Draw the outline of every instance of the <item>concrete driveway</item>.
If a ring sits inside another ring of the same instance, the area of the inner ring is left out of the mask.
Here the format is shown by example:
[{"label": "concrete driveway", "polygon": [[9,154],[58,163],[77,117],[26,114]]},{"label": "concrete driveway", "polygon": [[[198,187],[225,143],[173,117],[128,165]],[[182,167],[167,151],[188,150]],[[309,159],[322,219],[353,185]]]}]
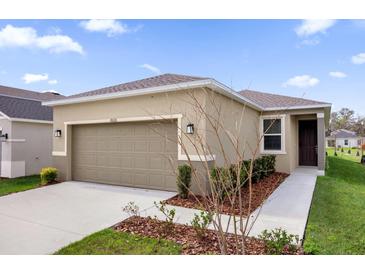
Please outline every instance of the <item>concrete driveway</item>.
[{"label": "concrete driveway", "polygon": [[140,210],[146,210],[154,206],[153,203],[173,196],[177,193],[171,192],[130,188],[117,186],[79,182],[66,182],[63,183],[0,197],[0,254],[51,254],[67,244],[79,240],[92,233],[111,226],[129,216],[121,210],[129,201],[133,201],[139,206]]}]

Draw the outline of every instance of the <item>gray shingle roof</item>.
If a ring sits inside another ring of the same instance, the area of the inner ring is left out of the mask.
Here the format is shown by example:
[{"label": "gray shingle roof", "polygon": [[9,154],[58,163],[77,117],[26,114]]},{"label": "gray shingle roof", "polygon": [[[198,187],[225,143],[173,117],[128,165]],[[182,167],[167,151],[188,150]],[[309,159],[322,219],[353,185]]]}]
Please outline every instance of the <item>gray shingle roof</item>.
[{"label": "gray shingle roof", "polygon": [[15,88],[0,85],[0,95],[10,96],[20,98],[25,98],[29,99],[42,101],[55,100],[65,98],[64,96],[60,95],[50,92],[46,92],[42,93],[33,91]]},{"label": "gray shingle roof", "polygon": [[301,107],[319,105],[328,104],[330,103],[322,102],[294,97],[280,95],[249,90],[244,90],[239,92],[241,95],[257,104],[263,108],[270,108]]},{"label": "gray shingle roof", "polygon": [[335,131],[334,130],[331,134],[331,137],[342,138],[357,138],[357,136],[356,132],[355,132],[348,130],[344,129],[340,129]]},{"label": "gray shingle roof", "polygon": [[176,84],[200,80],[209,79],[209,78],[200,77],[183,75],[173,74],[163,74],[157,76],[134,81],[112,86],[90,91],[77,94],[66,97],[69,98],[75,98],[89,96],[105,94],[117,92],[127,91],[162,86]]},{"label": "gray shingle roof", "polygon": [[40,101],[13,97],[0,95],[0,111],[6,115],[11,118],[32,119],[36,120],[53,121],[53,112],[51,107],[46,106],[42,106],[42,102]]}]

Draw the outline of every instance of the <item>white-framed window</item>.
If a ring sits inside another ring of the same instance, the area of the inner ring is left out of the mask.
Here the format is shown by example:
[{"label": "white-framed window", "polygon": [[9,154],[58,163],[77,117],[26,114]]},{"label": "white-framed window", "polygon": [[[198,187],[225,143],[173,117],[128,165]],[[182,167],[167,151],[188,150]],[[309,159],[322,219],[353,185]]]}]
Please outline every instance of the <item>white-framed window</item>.
[{"label": "white-framed window", "polygon": [[344,141],[344,145],[347,146],[348,146],[349,142],[346,138]]},{"label": "white-framed window", "polygon": [[277,115],[275,116],[262,116],[260,122],[260,129],[262,136],[261,146],[260,144],[262,154],[286,154],[285,145],[285,115]]}]

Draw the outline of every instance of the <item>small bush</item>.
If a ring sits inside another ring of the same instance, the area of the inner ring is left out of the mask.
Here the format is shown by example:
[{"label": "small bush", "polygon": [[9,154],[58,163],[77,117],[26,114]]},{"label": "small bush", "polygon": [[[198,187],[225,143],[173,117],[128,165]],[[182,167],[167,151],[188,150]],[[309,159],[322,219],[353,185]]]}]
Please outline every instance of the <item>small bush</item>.
[{"label": "small bush", "polygon": [[54,182],[56,179],[58,174],[58,170],[56,168],[50,167],[45,167],[47,168],[42,168],[42,170],[40,172],[41,184],[44,185],[48,183]]},{"label": "small bush", "polygon": [[217,194],[219,201],[223,201],[226,196],[233,190],[236,184],[236,177],[231,172],[231,168],[217,167],[211,170],[211,174],[210,174],[212,181],[213,192]]},{"label": "small bush", "polygon": [[[166,203],[167,202],[163,201],[158,202],[160,203],[154,202],[155,207],[165,216],[165,220],[162,224],[160,233],[163,235],[169,235],[173,230],[174,219],[176,214],[176,210],[174,209],[170,209],[166,207]],[[156,221],[158,219],[156,215],[155,217]]]},{"label": "small bush", "polygon": [[[268,155],[255,159],[253,164],[252,181],[256,182],[271,175],[271,174],[275,172],[276,159],[276,155]],[[244,163],[247,169],[249,169],[251,161],[252,160],[249,160]]]},{"label": "small bush", "polygon": [[[214,189],[221,199],[224,199],[230,191],[233,191],[237,186],[237,175],[238,169],[240,166],[239,182],[241,187],[247,182],[252,160],[246,160],[241,163],[237,164],[232,164],[229,169],[221,167],[217,167],[212,169],[210,174],[213,181],[213,185]],[[276,159],[276,155],[267,155],[256,159],[253,163],[252,178],[253,183],[257,182],[262,179],[269,176],[275,172]]]},{"label": "small bush", "polygon": [[200,215],[196,214],[194,214],[194,217],[192,221],[191,220],[191,224],[196,233],[198,238],[201,239],[202,239],[205,237],[207,228],[212,221],[213,220],[213,216],[211,213],[202,211],[201,210]]},{"label": "small bush", "polygon": [[241,187],[246,183],[248,175],[248,169],[246,169],[243,167],[243,163],[239,163],[237,164],[232,164],[230,168],[230,172],[232,177],[232,187],[235,188],[237,187],[237,172],[239,172],[239,179],[240,187]]},{"label": "small bush", "polygon": [[122,208],[123,212],[127,213],[130,217],[133,216],[139,216],[139,206],[137,205],[132,201],[131,201],[124,207]]},{"label": "small bush", "polygon": [[191,183],[191,167],[188,165],[183,165],[178,167],[178,171],[177,184],[179,197],[186,199],[188,196]]},{"label": "small bush", "polygon": [[352,152],[350,148],[348,151],[348,154],[351,154]]},{"label": "small bush", "polygon": [[266,250],[268,254],[272,255],[291,254],[295,253],[298,248],[299,240],[299,236],[297,235],[289,234],[284,230],[280,228],[277,228],[270,231],[264,230],[259,237],[262,241],[263,240],[266,246]]}]

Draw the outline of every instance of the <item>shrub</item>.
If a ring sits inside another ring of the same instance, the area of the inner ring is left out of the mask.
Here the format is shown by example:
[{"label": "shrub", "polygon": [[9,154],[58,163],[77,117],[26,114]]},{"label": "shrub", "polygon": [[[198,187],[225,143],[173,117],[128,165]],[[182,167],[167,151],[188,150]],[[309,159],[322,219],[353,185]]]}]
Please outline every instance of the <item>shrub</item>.
[{"label": "shrub", "polygon": [[276,155],[266,155],[268,156],[263,156],[267,162],[267,168],[270,176],[272,174],[277,170],[275,170],[276,162]]},{"label": "shrub", "polygon": [[202,211],[200,213],[200,217],[198,214],[194,214],[194,217],[192,221],[191,220],[191,224],[196,233],[198,238],[201,239],[205,237],[207,228],[212,221],[213,220],[213,216],[211,213]]},{"label": "shrub", "polygon": [[[276,156],[274,155],[267,155],[260,157],[255,160],[254,159],[252,179],[254,183],[264,178],[269,176],[273,173],[275,172]],[[250,159],[247,164],[248,168],[249,168],[250,163]]]},{"label": "shrub", "polygon": [[[171,233],[173,230],[174,219],[176,214],[176,210],[174,209],[170,209],[166,207],[166,203],[165,201],[161,201],[158,203],[154,202],[155,207],[165,216],[165,220],[162,224],[160,233],[163,235],[167,235]],[[155,216],[155,219],[158,220],[157,216]]]},{"label": "shrub", "polygon": [[46,168],[42,168],[42,170],[40,172],[41,184],[45,185],[45,184],[53,182],[56,180],[58,174],[58,170],[56,168],[50,167],[44,167]]},{"label": "shrub", "polygon": [[[219,198],[222,200],[237,187],[237,177],[238,168],[240,168],[239,180],[240,188],[247,182],[252,160],[246,160],[241,163],[231,165],[230,168],[218,167],[213,168],[210,173],[213,184],[214,191],[218,194]],[[253,163],[252,178],[252,182],[254,183],[270,175],[275,172],[276,159],[276,155],[267,155],[256,159]]]},{"label": "shrub", "polygon": [[183,165],[178,167],[178,171],[177,184],[179,196],[184,199],[185,199],[188,197],[190,185],[191,185],[191,167],[188,165]]},{"label": "shrub", "polygon": [[264,230],[259,236],[260,239],[264,241],[266,248],[267,253],[271,255],[292,254],[298,249],[299,239],[298,235],[289,234],[284,230],[280,228],[277,228],[270,231]]},{"label": "shrub", "polygon": [[265,176],[265,172],[266,166],[264,161],[262,157],[254,160],[253,173],[253,181],[256,182],[264,178]]},{"label": "shrub", "polygon": [[219,201],[223,201],[226,196],[233,190],[235,185],[236,185],[236,177],[231,173],[231,169],[230,168],[220,167],[216,167],[212,169],[210,174],[212,181],[213,192],[217,194]]},{"label": "shrub", "polygon": [[352,152],[350,148],[348,151],[348,154],[351,154]]},{"label": "shrub", "polygon": [[132,201],[131,201],[125,206],[124,206],[122,210],[130,216],[139,216],[139,206],[137,205]]},{"label": "shrub", "polygon": [[239,179],[240,187],[241,187],[246,183],[248,175],[248,169],[244,168],[243,163],[242,161],[242,163],[234,164],[232,164],[230,168],[230,172],[232,177],[232,186],[233,188],[237,187],[237,173],[239,170]]}]

